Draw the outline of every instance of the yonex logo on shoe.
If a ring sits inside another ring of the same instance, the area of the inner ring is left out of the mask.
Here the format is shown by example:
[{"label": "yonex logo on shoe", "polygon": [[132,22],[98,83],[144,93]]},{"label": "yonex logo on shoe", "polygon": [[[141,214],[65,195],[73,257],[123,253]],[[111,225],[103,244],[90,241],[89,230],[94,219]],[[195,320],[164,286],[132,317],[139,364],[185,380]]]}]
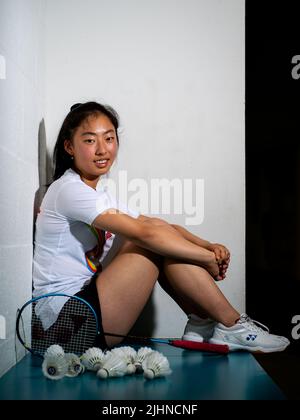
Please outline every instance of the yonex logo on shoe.
[{"label": "yonex logo on shoe", "polygon": [[257,337],[257,335],[249,334],[246,338],[247,341],[254,341]]}]

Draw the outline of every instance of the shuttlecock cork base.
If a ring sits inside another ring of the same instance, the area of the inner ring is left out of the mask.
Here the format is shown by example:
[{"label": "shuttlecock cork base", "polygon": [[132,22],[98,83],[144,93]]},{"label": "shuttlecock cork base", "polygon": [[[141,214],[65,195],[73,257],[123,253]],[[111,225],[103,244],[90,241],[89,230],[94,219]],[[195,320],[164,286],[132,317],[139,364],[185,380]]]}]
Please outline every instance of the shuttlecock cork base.
[{"label": "shuttlecock cork base", "polygon": [[144,377],[147,379],[152,379],[160,377],[163,377],[171,374],[172,372],[170,368],[168,359],[162,354],[156,351],[153,351],[147,355],[142,363],[142,367],[144,372]]}]

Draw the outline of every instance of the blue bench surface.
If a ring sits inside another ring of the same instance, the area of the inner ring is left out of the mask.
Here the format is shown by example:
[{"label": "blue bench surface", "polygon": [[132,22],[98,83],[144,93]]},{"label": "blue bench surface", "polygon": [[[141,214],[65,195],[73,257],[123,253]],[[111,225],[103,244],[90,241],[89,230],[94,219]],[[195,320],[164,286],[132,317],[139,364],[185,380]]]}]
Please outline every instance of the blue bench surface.
[{"label": "blue bench surface", "polygon": [[73,378],[67,377],[57,381],[48,380],[43,376],[41,368],[41,360],[30,355],[25,357],[0,379],[0,400],[228,400],[257,400],[261,399],[270,400],[280,400],[285,399],[284,395],[251,354],[244,352],[231,353],[227,356],[204,352],[185,350],[162,344],[156,344],[152,347],[161,352],[168,358],[173,373],[165,378],[159,378],[152,380],[145,380],[142,375],[127,376],[120,378],[112,378],[104,380],[98,379],[94,372],[86,372],[79,377]]}]

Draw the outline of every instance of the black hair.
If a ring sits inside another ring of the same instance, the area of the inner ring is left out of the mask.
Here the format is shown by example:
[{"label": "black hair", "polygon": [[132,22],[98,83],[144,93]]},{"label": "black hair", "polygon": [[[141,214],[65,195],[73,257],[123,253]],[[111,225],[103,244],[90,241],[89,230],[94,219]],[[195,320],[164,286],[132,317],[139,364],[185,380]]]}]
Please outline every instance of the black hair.
[{"label": "black hair", "polygon": [[75,103],[70,109],[70,111],[66,117],[59,132],[57,140],[54,148],[53,159],[54,172],[53,181],[57,180],[63,175],[65,171],[73,166],[73,161],[69,153],[66,152],[64,145],[65,140],[72,139],[75,131],[81,124],[86,119],[90,116],[101,114],[107,116],[116,130],[117,142],[119,146],[118,130],[119,124],[119,117],[116,111],[108,105],[103,105],[96,102],[88,102],[86,103]]}]

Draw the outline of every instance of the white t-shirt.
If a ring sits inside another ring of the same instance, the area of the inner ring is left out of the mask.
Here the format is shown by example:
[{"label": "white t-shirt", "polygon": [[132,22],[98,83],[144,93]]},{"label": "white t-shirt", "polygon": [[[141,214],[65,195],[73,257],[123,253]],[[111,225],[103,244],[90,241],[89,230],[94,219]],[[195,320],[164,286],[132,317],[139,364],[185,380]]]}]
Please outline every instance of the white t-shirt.
[{"label": "white t-shirt", "polygon": [[[48,293],[64,293],[73,295],[80,291],[84,285],[88,283],[100,264],[104,261],[118,235],[94,228],[90,225],[98,215],[111,208],[118,209],[135,218],[139,216],[138,212],[134,211],[118,200],[108,191],[107,186],[101,187],[101,179],[96,190],[84,183],[76,172],[72,169],[68,169],[64,175],[50,185],[43,199],[36,222],[35,245],[33,264],[33,282],[34,288],[33,297]],[[45,329],[49,328],[56,320],[63,304],[54,303],[49,298],[38,301],[36,308],[36,313],[40,318]]]}]

